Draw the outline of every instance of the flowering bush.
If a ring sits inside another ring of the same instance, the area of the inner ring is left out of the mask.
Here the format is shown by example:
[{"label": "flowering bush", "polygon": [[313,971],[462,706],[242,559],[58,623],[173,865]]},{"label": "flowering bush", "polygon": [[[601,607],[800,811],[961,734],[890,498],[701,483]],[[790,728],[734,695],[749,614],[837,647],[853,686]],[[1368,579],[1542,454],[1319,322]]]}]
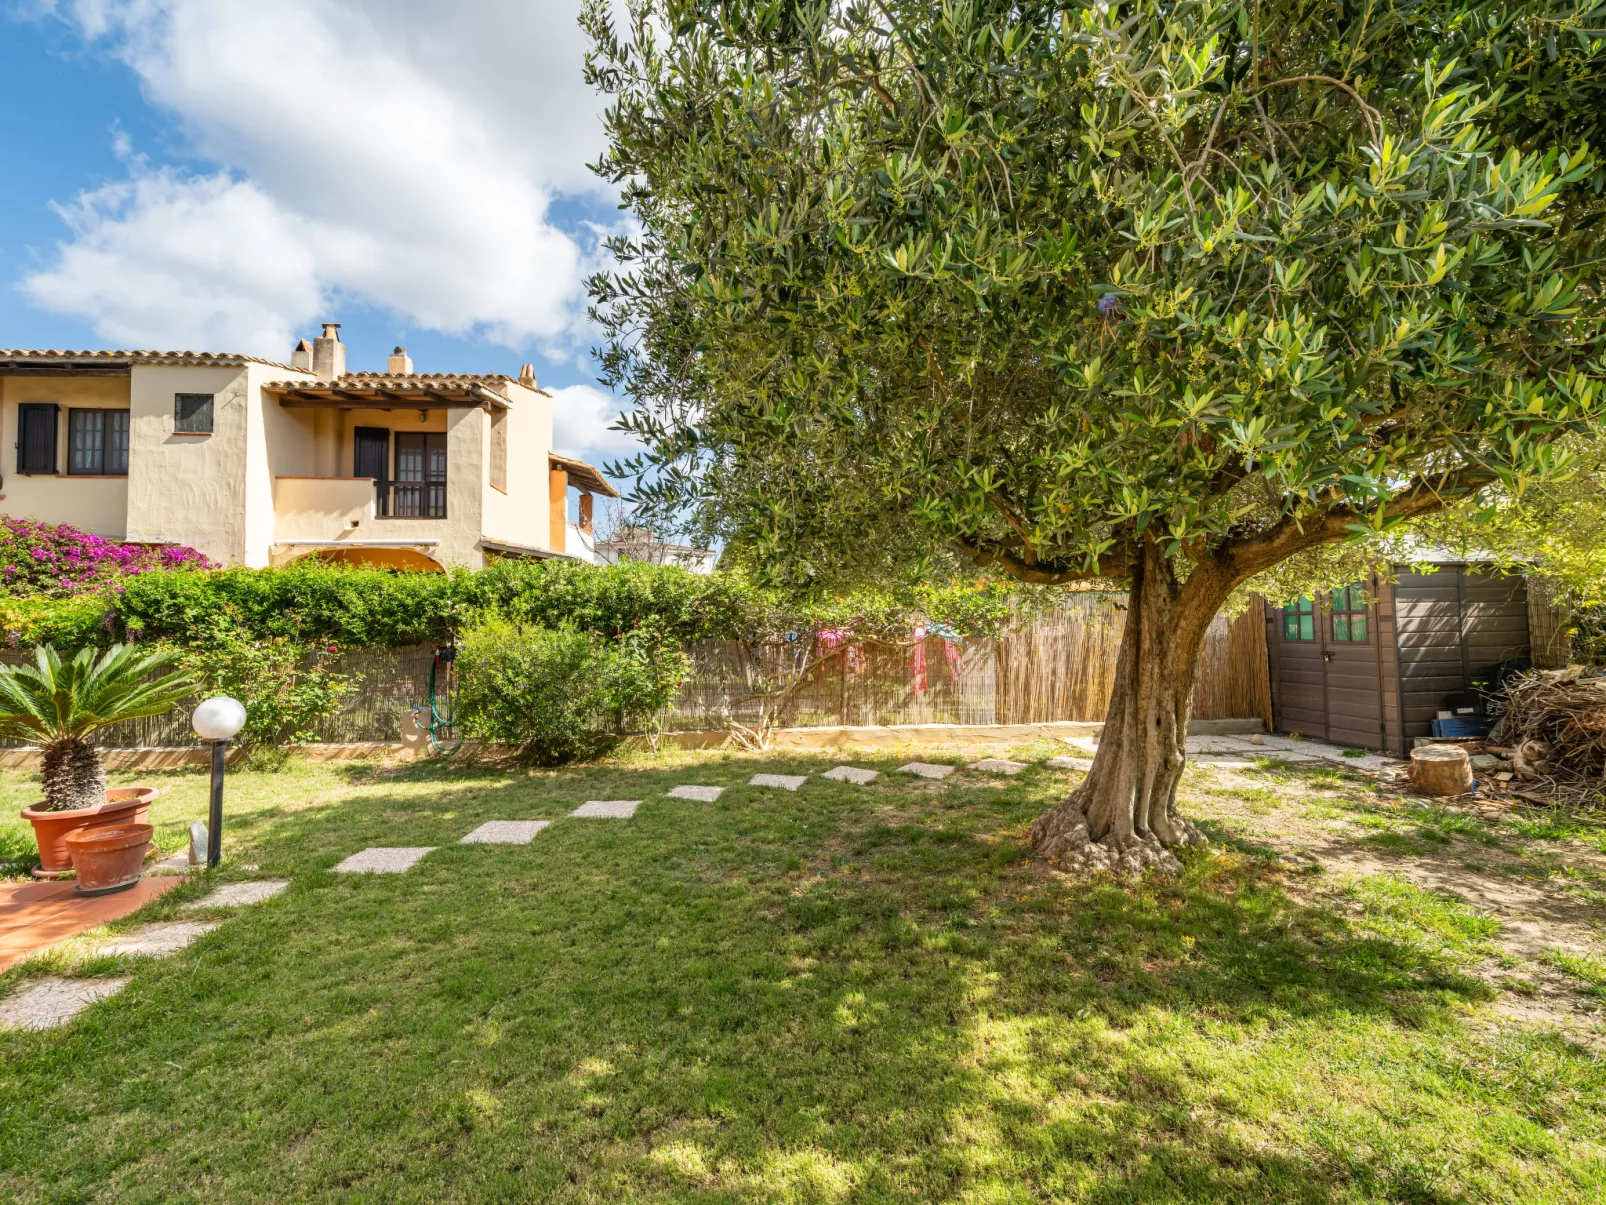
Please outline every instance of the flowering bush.
[{"label": "flowering bush", "polygon": [[154,571],[182,569],[211,569],[217,567],[194,548],[182,546],[156,547],[119,542],[64,524],[51,524],[5,515],[0,518],[0,593],[14,597],[41,595],[63,598],[106,589],[119,579]]}]

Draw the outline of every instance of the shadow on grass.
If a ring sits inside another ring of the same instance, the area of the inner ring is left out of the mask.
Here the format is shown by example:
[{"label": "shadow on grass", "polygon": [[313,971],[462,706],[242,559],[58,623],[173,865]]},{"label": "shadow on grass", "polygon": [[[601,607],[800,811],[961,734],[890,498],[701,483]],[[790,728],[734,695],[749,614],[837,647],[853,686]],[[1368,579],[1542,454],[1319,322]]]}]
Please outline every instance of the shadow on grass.
[{"label": "shadow on grass", "polygon": [[[1451,1201],[1498,1196],[1509,1167],[1562,1183],[1547,1095],[1504,1083],[1494,1103],[1476,1050],[1455,1049],[1454,1013],[1489,993],[1438,953],[1359,931],[1345,915],[1292,902],[1262,860],[1203,854],[1177,883],[1072,882],[1050,873],[1020,845],[1022,826],[1045,803],[1026,786],[866,791],[816,780],[798,794],[745,786],[753,770],[821,769],[820,761],[775,758],[666,769],[608,768],[524,778],[466,765],[408,767],[327,808],[259,814],[247,835],[295,878],[291,891],[200,940],[188,956],[142,969],[134,987],[59,1036],[0,1038],[9,1081],[29,1088],[6,1103],[0,1165],[30,1201],[108,1190],[120,1201],[227,1200],[1076,1201]],[[488,817],[561,817],[586,798],[648,798],[634,821],[562,820],[524,847],[461,847],[456,837]],[[407,876],[337,877],[322,870],[366,843],[440,846]],[[716,804],[661,799],[665,786],[690,780],[728,787]],[[1561,1048],[1548,1057],[1571,1101],[1587,1076]]]}]

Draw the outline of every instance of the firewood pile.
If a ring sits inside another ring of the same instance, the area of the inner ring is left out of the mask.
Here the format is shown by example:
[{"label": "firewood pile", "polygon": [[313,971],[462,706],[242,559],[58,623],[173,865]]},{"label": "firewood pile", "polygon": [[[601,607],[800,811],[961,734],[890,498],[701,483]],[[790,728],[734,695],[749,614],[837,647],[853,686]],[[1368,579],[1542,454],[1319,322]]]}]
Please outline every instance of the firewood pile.
[{"label": "firewood pile", "polygon": [[1499,720],[1484,745],[1484,755],[1498,758],[1501,765],[1478,767],[1495,771],[1492,786],[1509,784],[1513,794],[1532,801],[1540,799],[1577,806],[1600,806],[1606,787],[1606,676],[1585,676],[1592,671],[1577,665],[1555,671],[1535,671],[1510,679],[1495,706]]}]

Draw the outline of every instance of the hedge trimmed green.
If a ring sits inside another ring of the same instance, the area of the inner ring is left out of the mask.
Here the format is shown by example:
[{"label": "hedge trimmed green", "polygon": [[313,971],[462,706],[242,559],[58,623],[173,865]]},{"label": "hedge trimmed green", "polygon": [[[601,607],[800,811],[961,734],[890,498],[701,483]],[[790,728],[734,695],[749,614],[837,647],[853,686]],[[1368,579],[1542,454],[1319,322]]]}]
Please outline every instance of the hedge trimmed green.
[{"label": "hedge trimmed green", "polygon": [[705,638],[755,639],[825,626],[868,637],[908,638],[916,614],[963,635],[989,635],[1004,627],[1022,605],[1033,606],[1038,596],[1013,584],[975,583],[795,600],[756,587],[740,574],[698,575],[676,566],[631,563],[614,566],[506,560],[482,570],[423,573],[305,563],[269,570],[180,571],[126,579],[116,591],[67,599],[0,599],[0,625],[13,646],[49,642],[62,649],[108,644],[118,639],[167,639],[183,645],[222,613],[259,640],[280,637],[350,646],[392,647],[447,640],[465,627],[494,616],[543,628],[565,628],[612,637],[646,624],[677,644]]}]

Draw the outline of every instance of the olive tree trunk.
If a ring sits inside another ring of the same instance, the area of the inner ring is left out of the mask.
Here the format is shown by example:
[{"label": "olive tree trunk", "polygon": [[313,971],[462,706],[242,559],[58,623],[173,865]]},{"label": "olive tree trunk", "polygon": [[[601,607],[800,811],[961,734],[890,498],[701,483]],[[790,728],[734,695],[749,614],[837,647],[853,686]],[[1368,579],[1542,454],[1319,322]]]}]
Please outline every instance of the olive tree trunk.
[{"label": "olive tree trunk", "polygon": [[69,738],[44,745],[42,773],[45,806],[48,810],[57,811],[91,807],[106,803],[106,781],[102,762],[96,748],[81,739]]},{"label": "olive tree trunk", "polygon": [[1148,543],[1132,568],[1129,601],[1110,702],[1095,758],[1085,779],[1068,798],[1037,819],[1030,828],[1034,849],[1077,870],[1105,869],[1126,875],[1151,867],[1174,874],[1183,868],[1171,850],[1205,841],[1197,829],[1176,811],[1176,792],[1185,765],[1185,746],[1198,656],[1209,625],[1231,589],[1208,570],[1199,570],[1181,584],[1157,544]]}]

